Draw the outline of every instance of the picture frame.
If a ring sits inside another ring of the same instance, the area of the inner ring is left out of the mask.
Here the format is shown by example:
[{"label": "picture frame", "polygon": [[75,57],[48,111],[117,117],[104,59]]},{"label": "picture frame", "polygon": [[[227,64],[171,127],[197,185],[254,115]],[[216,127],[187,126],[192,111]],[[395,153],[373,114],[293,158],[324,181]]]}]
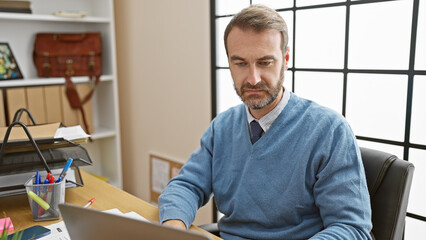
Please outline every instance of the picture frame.
[{"label": "picture frame", "polygon": [[22,79],[23,79],[23,76],[20,70],[16,60],[8,43],[4,42],[0,42],[0,80]]},{"label": "picture frame", "polygon": [[158,204],[158,199],[167,184],[173,177],[177,176],[180,170],[184,164],[176,160],[165,157],[158,154],[151,153],[149,154],[150,164],[150,202],[153,203]]}]

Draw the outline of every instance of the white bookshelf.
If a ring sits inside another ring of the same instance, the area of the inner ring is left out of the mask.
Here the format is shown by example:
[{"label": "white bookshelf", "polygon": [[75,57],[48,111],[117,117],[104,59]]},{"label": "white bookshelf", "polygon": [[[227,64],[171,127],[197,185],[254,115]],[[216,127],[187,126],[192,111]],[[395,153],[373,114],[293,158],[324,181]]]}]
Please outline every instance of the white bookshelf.
[{"label": "white bookshelf", "polygon": [[[0,42],[7,42],[10,46],[24,78],[19,80],[8,80],[0,81],[0,88],[26,87],[31,86],[58,85],[64,84],[64,78],[39,78],[33,63],[32,55],[36,32],[100,32],[102,39],[102,53],[103,75],[93,97],[93,116],[94,132],[92,136],[93,142],[84,145],[88,150],[94,165],[82,168],[86,171],[107,177],[113,185],[122,188],[121,150],[120,143],[118,99],[114,18],[113,0],[31,0],[32,14],[14,13],[0,13]],[[87,17],[79,18],[69,18],[54,16],[53,13],[59,11],[85,12]],[[89,81],[88,77],[75,77],[71,79],[76,83],[83,83]]]}]

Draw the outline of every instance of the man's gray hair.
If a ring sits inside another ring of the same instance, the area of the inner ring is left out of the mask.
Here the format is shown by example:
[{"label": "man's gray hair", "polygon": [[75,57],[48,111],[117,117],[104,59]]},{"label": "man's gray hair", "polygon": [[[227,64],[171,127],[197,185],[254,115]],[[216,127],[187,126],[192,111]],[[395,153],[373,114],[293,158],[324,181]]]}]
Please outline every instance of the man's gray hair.
[{"label": "man's gray hair", "polygon": [[224,41],[226,52],[228,55],[227,40],[228,36],[233,27],[238,27],[244,30],[252,30],[256,32],[260,32],[266,30],[278,30],[281,34],[281,49],[283,53],[283,57],[286,54],[288,41],[288,30],[287,25],[282,17],[274,10],[268,7],[261,5],[251,5],[241,11],[233,17],[225,30],[224,37]]}]

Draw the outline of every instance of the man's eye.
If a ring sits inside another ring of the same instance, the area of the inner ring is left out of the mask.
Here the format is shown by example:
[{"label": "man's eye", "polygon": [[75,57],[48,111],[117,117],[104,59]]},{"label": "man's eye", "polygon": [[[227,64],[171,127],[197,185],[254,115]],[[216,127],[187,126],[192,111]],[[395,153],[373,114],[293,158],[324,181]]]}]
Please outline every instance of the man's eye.
[{"label": "man's eye", "polygon": [[240,66],[244,66],[247,64],[244,62],[236,62],[235,65]]},{"label": "man's eye", "polygon": [[258,63],[263,66],[268,66],[272,65],[273,61],[262,61]]}]

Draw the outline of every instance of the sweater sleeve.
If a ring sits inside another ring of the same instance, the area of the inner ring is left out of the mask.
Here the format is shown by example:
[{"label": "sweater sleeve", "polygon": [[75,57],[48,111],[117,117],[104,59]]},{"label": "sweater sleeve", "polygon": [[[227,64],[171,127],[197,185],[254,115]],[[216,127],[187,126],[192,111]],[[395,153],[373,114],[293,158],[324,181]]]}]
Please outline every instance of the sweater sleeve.
[{"label": "sweater sleeve", "polygon": [[188,228],[194,220],[198,209],[199,208],[208,202],[212,193],[211,172],[213,128],[213,121],[211,125],[205,132],[201,139],[201,145],[191,156],[180,171],[179,175],[171,180],[159,198],[159,209],[160,221],[161,223],[167,220],[176,219],[182,220]]},{"label": "sweater sleeve", "polygon": [[324,229],[312,237],[311,240],[328,239],[371,239],[370,232],[372,228],[371,215],[370,200],[360,153],[354,136],[348,124],[344,121],[331,131],[324,134],[329,137],[322,143],[320,152],[322,161],[316,176],[317,180],[314,186],[315,203],[319,210],[324,225]]}]

